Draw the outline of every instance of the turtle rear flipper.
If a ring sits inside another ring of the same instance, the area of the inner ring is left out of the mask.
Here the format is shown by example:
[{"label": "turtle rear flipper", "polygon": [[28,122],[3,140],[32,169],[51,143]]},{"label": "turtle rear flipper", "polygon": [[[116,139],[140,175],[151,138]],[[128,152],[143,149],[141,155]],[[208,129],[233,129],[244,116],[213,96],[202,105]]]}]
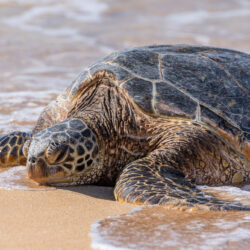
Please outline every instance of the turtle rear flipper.
[{"label": "turtle rear flipper", "polygon": [[245,210],[250,211],[250,207],[239,203],[219,200],[197,189],[194,185],[187,181],[183,174],[179,171],[173,168],[158,162],[149,156],[131,163],[125,167],[118,180],[115,187],[114,193],[116,200],[123,202],[136,203],[134,204],[159,205],[164,205],[173,208],[177,207],[185,209],[192,208],[196,208],[200,210]]},{"label": "turtle rear flipper", "polygon": [[9,167],[21,165],[26,165],[26,156],[25,158],[23,147],[26,141],[31,138],[31,133],[22,132],[16,131],[18,132],[13,132],[6,135],[2,137],[0,137],[0,168],[3,167]]}]

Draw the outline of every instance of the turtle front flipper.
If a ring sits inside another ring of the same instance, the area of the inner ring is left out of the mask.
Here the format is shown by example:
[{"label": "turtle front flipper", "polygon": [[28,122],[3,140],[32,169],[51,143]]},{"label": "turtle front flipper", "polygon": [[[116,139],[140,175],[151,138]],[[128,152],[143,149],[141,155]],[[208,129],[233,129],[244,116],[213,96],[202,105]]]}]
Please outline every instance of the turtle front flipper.
[{"label": "turtle front flipper", "polygon": [[183,174],[179,171],[165,164],[160,163],[159,161],[150,156],[149,156],[131,163],[125,167],[117,181],[114,192],[115,197],[118,201],[138,204],[155,205],[164,205],[173,208],[189,209],[196,208],[200,210],[246,210],[250,211],[250,207],[248,206],[233,202],[221,201],[197,189],[194,185],[187,181]]},{"label": "turtle front flipper", "polygon": [[2,137],[0,137],[0,168],[3,167],[11,167],[21,165],[26,165],[26,157],[24,154],[24,149],[25,141],[27,144],[27,140],[31,138],[31,133],[22,132],[16,131],[18,132],[13,132],[6,135]]}]

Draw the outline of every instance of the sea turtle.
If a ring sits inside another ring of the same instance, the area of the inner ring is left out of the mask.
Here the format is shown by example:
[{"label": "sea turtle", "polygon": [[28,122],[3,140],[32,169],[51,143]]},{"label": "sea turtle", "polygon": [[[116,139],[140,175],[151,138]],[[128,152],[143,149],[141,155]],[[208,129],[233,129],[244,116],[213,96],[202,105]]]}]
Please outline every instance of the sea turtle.
[{"label": "sea turtle", "polygon": [[239,209],[250,210],[249,206],[227,201],[221,201],[199,190],[195,185],[226,185],[247,183],[250,179],[250,94],[250,54],[219,48],[182,45],[162,45],[129,49],[114,53],[96,62],[86,70],[55,100],[48,105],[41,114],[33,131],[29,133],[14,132],[0,138],[0,167],[27,164],[28,177],[41,184],[50,185],[65,185],[86,184],[115,185],[114,193],[116,200],[142,204],[157,204],[175,207],[191,207],[222,210]]}]

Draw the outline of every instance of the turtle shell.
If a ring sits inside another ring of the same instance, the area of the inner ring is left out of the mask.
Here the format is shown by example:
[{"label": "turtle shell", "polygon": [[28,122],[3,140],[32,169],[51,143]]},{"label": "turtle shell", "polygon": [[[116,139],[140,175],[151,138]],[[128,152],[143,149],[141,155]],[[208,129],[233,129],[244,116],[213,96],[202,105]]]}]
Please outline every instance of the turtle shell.
[{"label": "turtle shell", "polygon": [[241,135],[242,138],[250,140],[250,55],[245,53],[221,48],[190,46],[182,45],[173,46],[164,45],[158,46],[150,46],[126,50],[114,53],[96,62],[87,69],[74,81],[69,90],[69,96],[72,98],[83,84],[94,79],[96,74],[102,72],[107,72],[113,75],[116,82],[120,87],[125,88],[133,99],[143,110],[155,116],[168,116],[188,118],[201,122],[211,124],[235,135]]}]

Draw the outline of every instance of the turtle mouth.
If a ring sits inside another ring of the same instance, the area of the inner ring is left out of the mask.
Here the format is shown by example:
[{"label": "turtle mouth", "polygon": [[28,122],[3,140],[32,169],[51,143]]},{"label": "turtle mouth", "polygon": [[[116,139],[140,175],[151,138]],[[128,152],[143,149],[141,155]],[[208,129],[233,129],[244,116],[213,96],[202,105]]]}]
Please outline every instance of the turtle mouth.
[{"label": "turtle mouth", "polygon": [[66,176],[65,178],[65,173],[61,167],[57,165],[50,165],[48,166],[46,162],[42,159],[32,157],[28,159],[27,164],[27,170],[28,178],[29,178],[41,185],[51,185],[55,183],[55,184],[63,182],[69,182],[68,178]]}]

